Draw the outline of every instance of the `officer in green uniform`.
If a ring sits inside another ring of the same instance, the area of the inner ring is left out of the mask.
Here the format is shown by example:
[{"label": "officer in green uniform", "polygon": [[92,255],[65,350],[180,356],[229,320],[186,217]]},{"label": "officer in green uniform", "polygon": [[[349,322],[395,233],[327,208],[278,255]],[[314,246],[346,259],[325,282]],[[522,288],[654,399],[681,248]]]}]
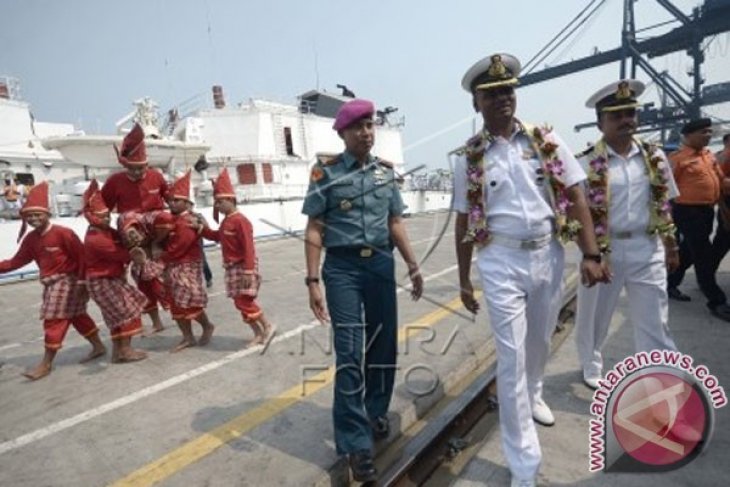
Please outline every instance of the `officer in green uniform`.
[{"label": "officer in green uniform", "polygon": [[[310,306],[317,318],[324,323],[330,319],[333,325],[336,367],[333,413],[336,449],[339,455],[347,455],[355,481],[373,481],[377,474],[372,460],[373,440],[387,437],[389,433],[387,413],[393,390],[397,349],[397,311],[393,248],[397,247],[408,266],[414,300],[422,294],[423,282],[401,218],[404,208],[391,164],[369,154],[374,142],[373,103],[355,99],[344,104],[338,112],[333,126],[345,143],[345,152],[330,158],[321,158],[312,169],[310,185],[302,210],[308,217],[305,248]],[[321,275],[326,291],[328,314],[320,286],[319,271],[321,247],[327,248]]]}]

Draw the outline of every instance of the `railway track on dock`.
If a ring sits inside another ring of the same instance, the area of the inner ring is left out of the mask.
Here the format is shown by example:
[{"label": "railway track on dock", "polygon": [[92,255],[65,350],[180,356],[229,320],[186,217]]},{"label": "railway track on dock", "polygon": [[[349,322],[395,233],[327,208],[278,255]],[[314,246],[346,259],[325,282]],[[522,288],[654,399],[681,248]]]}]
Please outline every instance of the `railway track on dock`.
[{"label": "railway track on dock", "polygon": [[[371,485],[391,487],[430,485],[436,486],[447,485],[454,480],[480,448],[483,442],[498,426],[496,399],[496,354],[493,343],[489,342],[490,351],[477,369],[465,377],[433,408],[392,443],[379,453],[376,462],[381,475],[379,480]],[[577,273],[573,272],[568,276],[558,327],[552,338],[551,355],[561,346],[572,330],[578,279]]]}]

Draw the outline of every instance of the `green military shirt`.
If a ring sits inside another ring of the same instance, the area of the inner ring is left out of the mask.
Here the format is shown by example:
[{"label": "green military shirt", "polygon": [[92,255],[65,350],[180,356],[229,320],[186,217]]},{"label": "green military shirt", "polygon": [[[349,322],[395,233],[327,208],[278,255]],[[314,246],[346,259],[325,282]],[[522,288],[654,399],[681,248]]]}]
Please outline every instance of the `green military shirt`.
[{"label": "green military shirt", "polygon": [[363,168],[359,168],[357,160],[349,153],[345,152],[330,160],[318,160],[312,170],[312,175],[308,191],[304,201],[302,213],[311,217],[320,219],[325,223],[323,246],[329,247],[372,245],[377,247],[389,245],[389,217],[402,215],[404,206],[391,165],[370,155],[368,162]]}]

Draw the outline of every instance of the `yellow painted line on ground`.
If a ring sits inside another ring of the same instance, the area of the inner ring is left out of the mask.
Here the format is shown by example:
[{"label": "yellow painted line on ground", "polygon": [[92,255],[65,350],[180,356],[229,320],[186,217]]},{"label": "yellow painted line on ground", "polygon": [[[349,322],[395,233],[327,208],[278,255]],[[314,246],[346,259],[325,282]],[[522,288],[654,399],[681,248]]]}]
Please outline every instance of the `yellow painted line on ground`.
[{"label": "yellow painted line on ground", "polygon": [[[299,385],[293,387],[268,400],[261,405],[190,441],[110,485],[114,487],[134,487],[151,486],[171,476],[179,471],[209,455],[222,446],[242,436],[268,421],[281,412],[328,386],[334,379],[334,367],[332,366],[326,370],[308,379],[306,389]],[[402,343],[414,334],[409,332],[409,328],[418,325],[418,327],[431,327],[462,307],[461,298],[457,297],[441,308],[425,315],[420,320],[399,329],[398,342]]]}]

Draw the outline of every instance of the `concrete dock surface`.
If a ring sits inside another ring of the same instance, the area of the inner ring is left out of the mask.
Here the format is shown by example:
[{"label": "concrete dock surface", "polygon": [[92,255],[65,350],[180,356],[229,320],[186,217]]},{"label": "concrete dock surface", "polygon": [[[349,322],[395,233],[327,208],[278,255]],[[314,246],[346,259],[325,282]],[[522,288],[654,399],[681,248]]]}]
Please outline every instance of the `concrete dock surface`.
[{"label": "concrete dock surface", "polygon": [[[725,406],[714,410],[715,422],[714,433],[705,451],[698,457],[678,470],[659,473],[590,473],[589,465],[589,409],[594,393],[583,384],[575,343],[575,329],[552,356],[547,366],[543,398],[555,413],[556,423],[553,427],[537,427],[544,458],[538,479],[538,486],[636,487],[650,485],[695,487],[699,486],[718,487],[730,485],[730,462],[728,452],[730,448],[730,407]],[[730,324],[712,316],[705,305],[705,299],[697,285],[694,273],[688,272],[680,289],[692,297],[692,302],[670,301],[669,326],[678,350],[693,357],[695,365],[705,364],[726,391],[730,390]],[[479,452],[451,484],[456,487],[486,486],[493,487],[510,486],[510,477],[501,448],[498,429],[488,436]],[[619,301],[604,349],[604,374],[611,367],[635,352],[632,326],[627,320],[628,304],[624,293]],[[718,283],[725,291],[730,291],[730,262],[726,258],[718,272]]]}]

